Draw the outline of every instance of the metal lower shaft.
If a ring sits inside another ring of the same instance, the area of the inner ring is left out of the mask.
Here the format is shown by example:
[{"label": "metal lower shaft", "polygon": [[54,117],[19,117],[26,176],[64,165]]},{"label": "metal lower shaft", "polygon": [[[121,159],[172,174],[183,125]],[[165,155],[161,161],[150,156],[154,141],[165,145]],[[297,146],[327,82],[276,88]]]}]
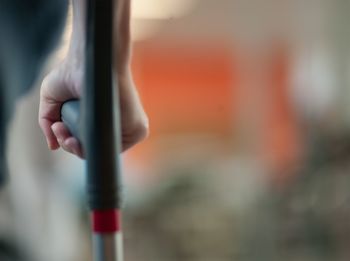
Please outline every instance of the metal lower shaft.
[{"label": "metal lower shaft", "polygon": [[116,232],[118,233],[110,234],[100,234],[94,233],[93,238],[94,260],[97,261],[124,261],[123,254],[122,237],[122,233],[120,232]]}]

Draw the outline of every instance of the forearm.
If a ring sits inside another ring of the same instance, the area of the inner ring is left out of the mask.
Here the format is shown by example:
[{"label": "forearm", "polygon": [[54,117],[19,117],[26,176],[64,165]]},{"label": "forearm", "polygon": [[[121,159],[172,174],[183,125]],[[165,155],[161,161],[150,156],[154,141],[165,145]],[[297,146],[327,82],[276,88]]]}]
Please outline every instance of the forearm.
[{"label": "forearm", "polygon": [[73,12],[72,27],[72,31],[69,49],[68,56],[69,58],[73,57],[77,59],[82,59],[84,55],[85,41],[85,30],[86,24],[85,26],[86,1],[88,0],[71,0],[72,8]]}]

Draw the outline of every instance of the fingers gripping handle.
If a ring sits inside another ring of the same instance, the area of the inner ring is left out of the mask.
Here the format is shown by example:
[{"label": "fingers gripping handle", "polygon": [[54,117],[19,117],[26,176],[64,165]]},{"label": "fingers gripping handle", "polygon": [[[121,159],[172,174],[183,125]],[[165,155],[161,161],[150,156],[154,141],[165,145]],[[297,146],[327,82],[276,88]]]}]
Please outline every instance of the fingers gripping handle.
[{"label": "fingers gripping handle", "polygon": [[63,104],[61,111],[61,118],[72,135],[80,141],[78,142],[82,142],[82,137],[80,129],[80,101],[78,100],[69,100]]}]

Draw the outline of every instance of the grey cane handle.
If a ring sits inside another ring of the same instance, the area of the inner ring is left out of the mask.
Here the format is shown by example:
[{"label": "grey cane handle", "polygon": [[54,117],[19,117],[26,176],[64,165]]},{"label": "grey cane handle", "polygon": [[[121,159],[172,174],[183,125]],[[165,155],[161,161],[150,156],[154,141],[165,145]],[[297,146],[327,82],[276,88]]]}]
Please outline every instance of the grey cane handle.
[{"label": "grey cane handle", "polygon": [[78,100],[69,100],[62,105],[61,112],[61,118],[64,123],[74,137],[75,137],[81,142],[82,139],[80,129],[80,101]]}]

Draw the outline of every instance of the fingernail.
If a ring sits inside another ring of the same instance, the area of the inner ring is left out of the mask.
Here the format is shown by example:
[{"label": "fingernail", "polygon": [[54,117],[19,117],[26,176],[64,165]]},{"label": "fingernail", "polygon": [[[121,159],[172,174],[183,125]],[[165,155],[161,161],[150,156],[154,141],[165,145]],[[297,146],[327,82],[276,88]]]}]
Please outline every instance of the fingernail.
[{"label": "fingernail", "polygon": [[50,142],[48,138],[46,138],[47,145],[50,150],[52,150],[52,147]]},{"label": "fingernail", "polygon": [[55,133],[55,129],[54,125],[51,125],[51,129],[53,133]]},{"label": "fingernail", "polygon": [[49,141],[49,139],[46,139],[47,146],[51,151],[51,145]]}]

